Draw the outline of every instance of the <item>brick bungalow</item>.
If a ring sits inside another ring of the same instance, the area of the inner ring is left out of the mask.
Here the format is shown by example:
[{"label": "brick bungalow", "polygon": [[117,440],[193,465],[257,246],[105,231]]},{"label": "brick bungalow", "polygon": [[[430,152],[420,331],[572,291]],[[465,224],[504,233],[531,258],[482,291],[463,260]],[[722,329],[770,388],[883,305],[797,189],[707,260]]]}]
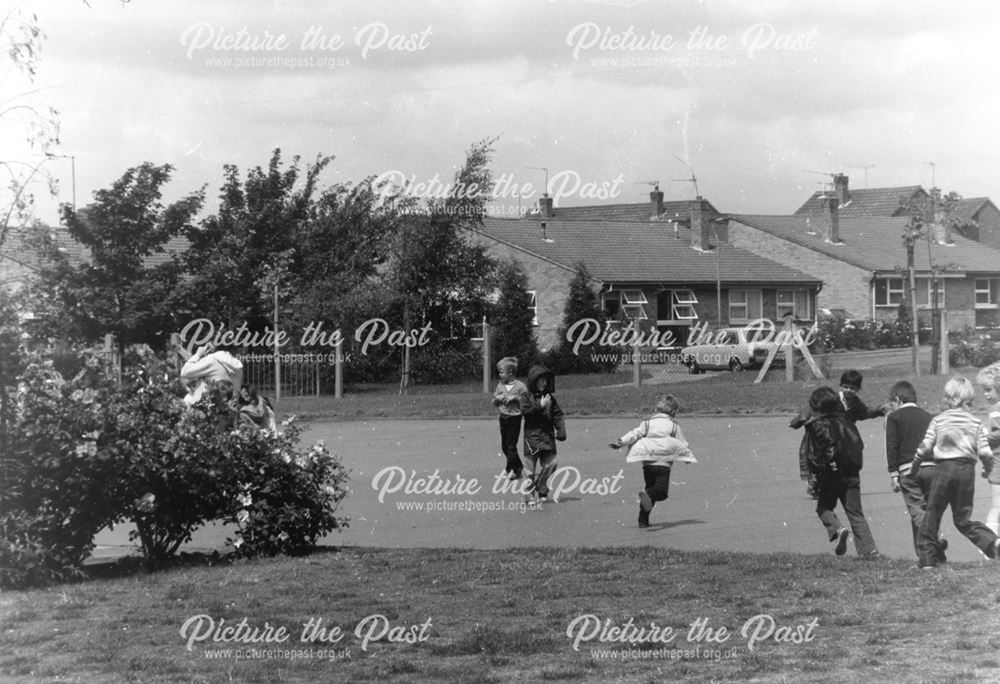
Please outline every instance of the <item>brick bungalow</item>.
[{"label": "brick bungalow", "polygon": [[589,220],[580,217],[601,208],[554,209],[543,200],[540,211],[518,219],[485,218],[482,225],[472,230],[475,239],[485,243],[494,257],[517,260],[526,273],[534,299],[540,349],[556,346],[566,300],[577,263],[584,263],[607,314],[618,321],[634,321],[643,332],[672,330],[675,340],[683,344],[692,325],[703,321],[713,328],[744,323],[759,317],[779,319],[789,315],[806,322],[814,319],[817,293],[822,286],[820,278],[726,243],[726,221],[703,199],[674,203],[655,213],[648,210],[650,206],[659,209],[655,190],[650,205],[619,205],[618,215],[629,219],[646,214],[639,220],[612,220],[592,214]]},{"label": "brick bungalow", "polygon": [[[902,238],[909,219],[902,216],[877,216],[851,217],[848,212],[840,212],[837,197],[827,198],[822,213],[811,212],[785,216],[735,215],[730,217],[730,239],[733,245],[770,259],[796,266],[824,283],[818,306],[842,311],[855,318],[895,319],[900,305],[908,296],[906,277],[906,252]],[[942,229],[935,232],[935,239],[918,241],[915,254],[916,308],[918,317],[929,325],[932,291],[932,261],[937,269],[939,287],[938,302],[946,313],[949,330],[960,330],[967,327],[1000,328],[1000,251]]]},{"label": "brick bungalow", "polygon": [[[794,212],[798,216],[814,216],[824,214],[825,200],[832,195],[838,201],[839,215],[843,219],[882,217],[900,217],[907,216],[903,201],[927,201],[931,196],[920,185],[865,189],[850,188],[849,177],[844,174],[833,174],[833,191],[817,191]],[[1000,211],[988,197],[962,198],[951,213],[951,217],[967,227],[963,236],[1000,250]]]}]

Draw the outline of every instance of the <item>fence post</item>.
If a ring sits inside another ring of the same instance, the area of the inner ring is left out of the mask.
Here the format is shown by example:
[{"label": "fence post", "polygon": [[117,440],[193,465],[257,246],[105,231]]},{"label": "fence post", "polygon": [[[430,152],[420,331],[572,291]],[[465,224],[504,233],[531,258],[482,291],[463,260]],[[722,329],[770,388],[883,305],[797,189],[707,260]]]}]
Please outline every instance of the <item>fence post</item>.
[{"label": "fence post", "polygon": [[785,345],[785,381],[790,383],[794,381],[794,347],[791,341],[793,338],[794,325],[791,316],[785,318],[784,330],[787,332],[787,341]]},{"label": "fence post", "polygon": [[635,387],[641,387],[641,371],[640,348],[638,342],[638,334],[636,337],[636,341],[633,345],[633,383]]},{"label": "fence post", "polygon": [[343,395],[343,370],[342,339],[338,339],[336,346],[335,357],[335,398],[340,399]]},{"label": "fence post", "polygon": [[492,377],[491,370],[491,356],[490,349],[491,345],[490,334],[490,327],[484,316],[483,323],[483,331],[482,352],[483,364],[482,369],[483,393],[490,394],[490,385]]},{"label": "fence post", "polygon": [[949,374],[949,354],[948,331],[946,310],[939,310],[940,320],[940,340],[939,344],[940,352],[940,368],[941,374],[945,375]]}]

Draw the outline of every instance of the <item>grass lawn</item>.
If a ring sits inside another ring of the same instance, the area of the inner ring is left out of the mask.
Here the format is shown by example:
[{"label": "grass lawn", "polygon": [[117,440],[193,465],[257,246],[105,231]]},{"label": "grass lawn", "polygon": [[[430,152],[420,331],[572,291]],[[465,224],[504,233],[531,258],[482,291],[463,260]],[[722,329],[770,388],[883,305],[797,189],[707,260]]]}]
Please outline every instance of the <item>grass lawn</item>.
[{"label": "grass lawn", "polygon": [[[764,555],[635,548],[617,549],[465,551],[447,550],[324,550],[305,557],[176,568],[148,576],[142,572],[43,590],[4,593],[1,597],[0,678],[5,682],[177,682],[382,681],[395,682],[620,681],[955,682],[1000,680],[1000,592],[995,565],[961,564],[931,572],[918,570],[911,561],[861,561],[824,555]],[[278,627],[285,629],[287,641],[274,641]],[[303,642],[304,626],[315,626]]]},{"label": "grass lawn", "polygon": [[[556,382],[560,405],[568,415],[635,416],[651,410],[658,395],[671,392],[681,400],[681,413],[735,415],[753,413],[795,413],[803,406],[812,390],[823,383],[836,387],[840,371],[835,369],[832,377],[823,381],[811,378],[786,384],[783,370],[772,370],[762,383],[755,384],[756,372],[731,373],[727,371],[710,373],[693,380],[681,371],[676,381],[633,387],[631,371],[613,375],[618,384],[610,384],[607,375],[559,376]],[[344,398],[322,397],[284,397],[277,407],[280,414],[295,414],[311,420],[357,420],[373,418],[447,418],[492,417],[496,414],[489,395],[482,393],[480,385],[448,386],[415,386],[405,395],[399,395],[396,387],[368,388],[364,391],[346,392]],[[861,397],[872,407],[887,400],[888,390],[897,380],[908,380],[914,384],[921,404],[937,413],[946,377],[925,375],[915,378],[906,366],[887,366],[863,371],[864,381]],[[975,381],[976,368],[960,368],[955,371]]]}]

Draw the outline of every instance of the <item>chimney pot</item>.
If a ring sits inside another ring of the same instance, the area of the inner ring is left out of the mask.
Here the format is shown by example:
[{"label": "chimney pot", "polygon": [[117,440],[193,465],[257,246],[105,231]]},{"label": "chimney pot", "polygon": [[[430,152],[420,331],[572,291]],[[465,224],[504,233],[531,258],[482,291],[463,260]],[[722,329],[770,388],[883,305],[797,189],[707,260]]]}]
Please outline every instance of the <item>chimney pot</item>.
[{"label": "chimney pot", "polygon": [[849,177],[844,174],[836,174],[833,176],[834,188],[834,195],[841,207],[845,205],[850,201],[849,186]]},{"label": "chimney pot", "polygon": [[660,190],[658,186],[655,186],[653,191],[650,192],[651,218],[656,218],[663,214],[664,210],[663,204],[664,200],[664,193]]}]

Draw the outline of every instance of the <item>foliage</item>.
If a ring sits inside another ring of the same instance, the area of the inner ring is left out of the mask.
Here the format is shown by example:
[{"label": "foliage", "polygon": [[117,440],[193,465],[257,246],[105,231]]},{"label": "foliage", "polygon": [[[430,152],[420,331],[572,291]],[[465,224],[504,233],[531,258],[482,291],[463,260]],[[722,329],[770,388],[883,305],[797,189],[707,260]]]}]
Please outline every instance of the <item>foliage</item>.
[{"label": "foliage", "polygon": [[244,426],[228,435],[229,451],[241,455],[240,463],[241,477],[235,506],[231,503],[226,519],[238,528],[237,536],[231,541],[237,553],[244,556],[271,556],[281,553],[301,553],[313,547],[317,539],[330,532],[348,527],[348,519],[335,516],[338,505],[347,495],[347,474],[341,461],[329,452],[321,441],[307,451],[298,447],[300,431],[293,418],[283,422],[281,434],[275,436]]},{"label": "foliage", "polygon": [[344,466],[320,445],[305,453],[296,446],[301,432],[292,425],[276,436],[248,424],[238,424],[234,409],[215,388],[204,401],[188,408],[171,373],[147,350],[125,372],[120,386],[107,376],[96,353],[84,352],[84,370],[66,381],[41,354],[32,354],[18,381],[17,401],[8,427],[2,463],[5,485],[0,493],[1,559],[14,565],[0,579],[11,586],[66,578],[91,553],[94,536],[104,527],[127,520],[134,522],[147,568],[160,568],[197,528],[210,521],[236,517],[244,493],[257,502],[244,526],[245,553],[272,553],[308,549],[321,534],[346,526],[346,519],[335,517],[336,506],[346,493]]},{"label": "foliage", "polygon": [[527,278],[517,261],[511,260],[501,266],[500,277],[500,296],[490,316],[492,327],[492,357],[496,360],[510,356],[518,359],[520,372],[524,374],[539,359],[536,334],[533,323],[530,296],[527,289]]},{"label": "foliage", "polygon": [[911,330],[909,318],[900,317],[893,321],[852,319],[839,315],[821,317],[818,322],[818,333],[816,337],[815,351],[853,350],[868,350],[909,346],[911,342]]},{"label": "foliage", "polygon": [[119,351],[132,344],[144,343],[161,348],[178,324],[171,301],[180,280],[180,266],[172,261],[150,265],[150,258],[165,255],[165,245],[179,236],[202,206],[204,193],[199,191],[166,207],[161,204],[162,189],[169,181],[173,169],[170,165],[156,166],[147,162],[129,170],[109,188],[95,192],[93,204],[79,211],[67,205],[62,206],[63,219],[71,236],[90,251],[89,263],[74,263],[62,254],[55,240],[48,243],[46,264],[40,272],[36,292],[39,302],[49,303],[35,312],[40,321],[32,326],[36,335],[62,335],[92,344],[108,333],[115,335]]},{"label": "foliage", "polygon": [[982,368],[1000,360],[1000,344],[995,335],[970,329],[966,330],[960,333],[950,333],[949,338],[949,365],[954,367],[971,366],[977,368]]},{"label": "foliage", "polygon": [[[35,161],[8,158],[0,159],[0,171],[4,175],[3,190],[0,194],[0,249],[4,248],[10,236],[20,228],[30,225],[34,204],[33,186],[40,181],[48,181],[48,192],[54,192],[54,182],[44,169],[53,148],[59,145],[58,112],[43,102],[38,91],[32,85],[40,58],[42,41],[46,37],[39,27],[36,15],[27,15],[21,8],[11,7],[0,20],[0,86],[5,94],[0,104],[0,127],[17,126],[25,137],[24,155],[34,157]],[[8,145],[5,153],[12,153]]]},{"label": "foliage", "polygon": [[581,373],[610,372],[614,370],[618,363],[617,349],[606,345],[594,344],[581,347],[579,355],[573,353],[572,344],[568,342],[567,333],[573,324],[581,320],[590,319],[596,321],[602,331],[606,323],[606,315],[590,285],[591,279],[584,263],[578,263],[574,277],[570,283],[569,293],[565,306],[562,326],[559,332],[559,346],[545,357],[545,365],[557,373]]},{"label": "foliage", "polygon": [[2,459],[4,486],[0,494],[0,508],[8,514],[22,512],[23,516],[7,519],[14,537],[4,543],[30,542],[33,551],[29,554],[54,575],[62,574],[65,568],[78,566],[92,551],[94,534],[120,516],[116,502],[117,465],[105,454],[108,444],[105,424],[109,402],[114,389],[95,355],[87,354],[84,370],[68,381],[54,370],[52,363],[35,354],[29,356],[24,372],[18,379],[16,403],[7,427],[6,446]]}]

